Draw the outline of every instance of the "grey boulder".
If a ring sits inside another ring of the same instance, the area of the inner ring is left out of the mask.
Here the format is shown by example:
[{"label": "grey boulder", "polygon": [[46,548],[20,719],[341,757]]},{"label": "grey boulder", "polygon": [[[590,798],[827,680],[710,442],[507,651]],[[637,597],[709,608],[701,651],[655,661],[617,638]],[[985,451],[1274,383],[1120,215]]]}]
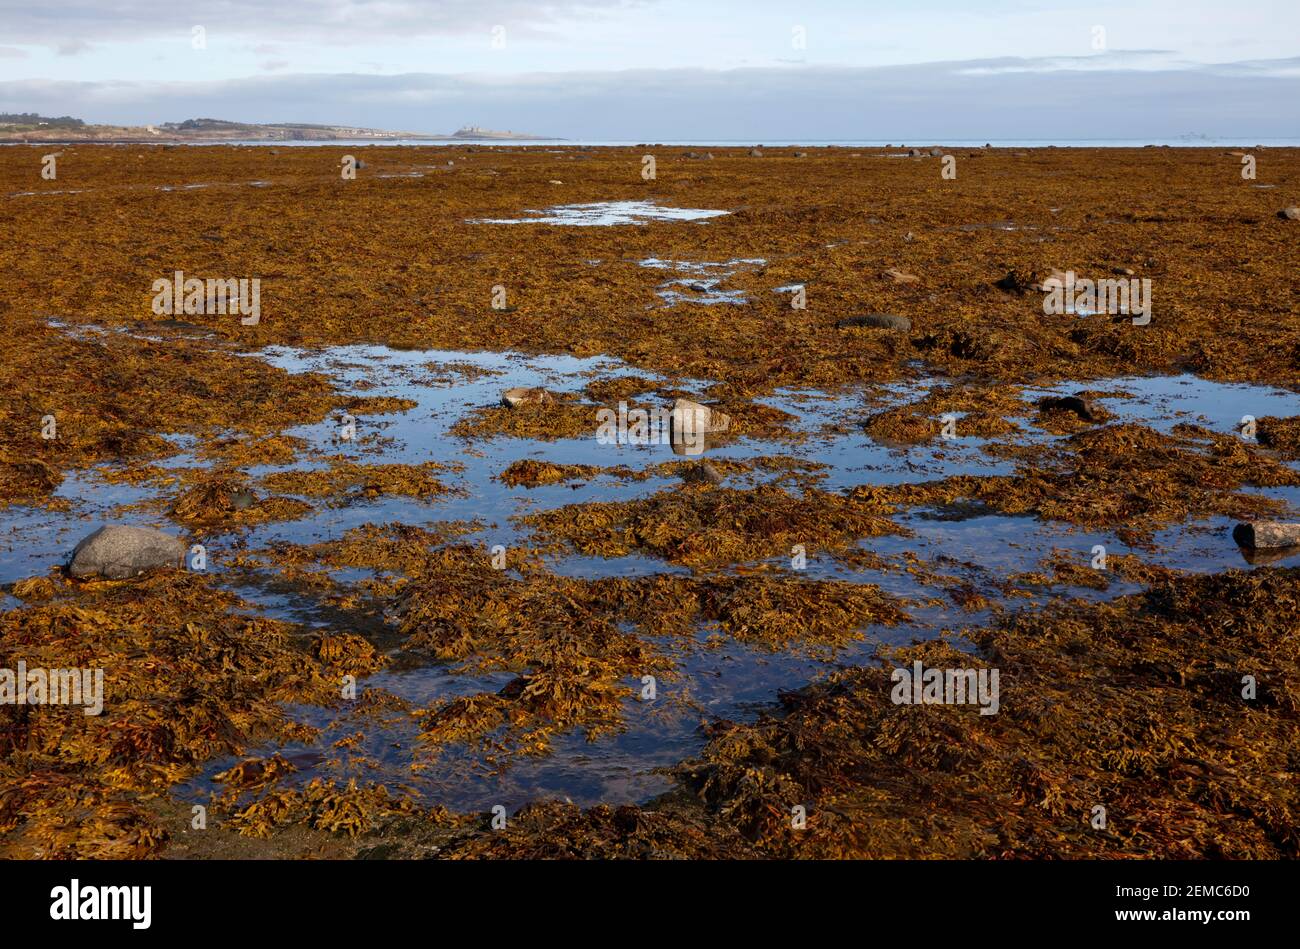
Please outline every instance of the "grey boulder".
[{"label": "grey boulder", "polygon": [[156,568],[182,566],[188,548],[184,541],[156,529],[121,525],[108,525],[97,530],[83,539],[74,549],[68,573],[77,578],[102,577],[108,579],[127,579]]},{"label": "grey boulder", "polygon": [[1294,523],[1263,521],[1241,522],[1233,529],[1233,539],[1239,546],[1249,549],[1259,549],[1292,547],[1300,544],[1300,524]]}]

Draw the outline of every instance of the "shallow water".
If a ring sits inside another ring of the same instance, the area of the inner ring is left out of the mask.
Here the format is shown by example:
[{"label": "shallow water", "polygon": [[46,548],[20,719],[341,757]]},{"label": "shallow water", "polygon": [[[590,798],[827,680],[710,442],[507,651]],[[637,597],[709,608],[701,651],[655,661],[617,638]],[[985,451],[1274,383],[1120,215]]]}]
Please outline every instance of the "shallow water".
[{"label": "shallow water", "polygon": [[749,302],[744,292],[740,290],[722,288],[721,284],[738,272],[767,264],[765,259],[760,258],[738,259],[718,263],[662,260],[657,258],[648,258],[638,262],[641,267],[682,273],[688,276],[671,279],[659,285],[657,293],[667,306],[672,306],[680,302],[686,302],[705,305],[726,304],[739,305]]},{"label": "shallow water", "polygon": [[[644,801],[668,787],[661,769],[695,753],[704,744],[697,725],[713,716],[748,719],[774,700],[778,690],[796,688],[839,663],[867,662],[877,642],[901,643],[985,622],[988,608],[961,608],[937,585],[907,570],[905,557],[913,554],[944,578],[1006,606],[1000,587],[1012,575],[1036,571],[1053,551],[1087,565],[1098,543],[1112,555],[1132,552],[1113,535],[971,509],[911,509],[895,519],[913,535],[867,539],[860,545],[885,559],[887,569],[856,570],[833,558],[810,555],[804,577],[870,582],[907,601],[913,623],[865,630],[862,640],[832,655],[778,652],[727,640],[718,648],[687,648],[679,660],[680,680],[662,683],[655,703],[626,702],[626,733],[589,744],[581,733],[559,737],[549,757],[516,759],[502,774],[489,769],[481,754],[460,748],[433,759],[416,747],[414,720],[401,714],[382,726],[353,720],[349,712],[295,707],[293,717],[325,729],[313,745],[252,749],[264,753],[278,750],[299,764],[301,781],[319,775],[409,786],[427,803],[473,811],[558,796],[581,804]],[[624,481],[602,475],[582,484],[510,489],[495,477],[517,459],[638,468],[674,459],[670,446],[601,444],[593,437],[545,442],[504,437],[473,441],[450,435],[450,428],[475,406],[498,404],[503,390],[517,385],[573,392],[595,379],[633,373],[666,384],[613,358],[395,350],[384,346],[355,345],[310,352],[276,347],[251,355],[292,372],[315,371],[329,375],[344,393],[412,399],[416,407],[399,413],[358,417],[356,441],[337,441],[338,418],[289,430],[312,446],[293,467],[319,466],[314,454],[341,454],[360,462],[440,463],[462,466],[442,476],[456,493],[430,501],[388,496],[333,506],[320,503],[303,519],[205,535],[210,572],[265,614],[317,626],[332,619],[311,593],[285,589],[273,575],[230,571],[226,566],[235,550],[258,551],[279,540],[310,545],[365,524],[477,521],[481,526],[462,541],[481,546],[523,544],[528,538],[514,516],[577,502],[634,499],[674,486],[675,478]],[[857,425],[863,414],[921,398],[937,382],[921,381],[832,395],[787,389],[760,401],[796,415],[795,430],[804,440],[736,438],[706,456],[743,460],[778,454],[827,465],[817,486],[834,492],[863,483],[900,484],[964,473],[1009,474],[1012,466],[985,453],[983,439],[960,438],[904,448],[876,444]],[[67,513],[12,507],[0,512],[0,582],[44,573],[102,521],[153,524],[178,531],[159,510],[133,507],[158,498],[157,488],[110,485],[95,470],[70,474],[57,493],[71,503]],[[1040,395],[1093,390],[1115,416],[1167,431],[1180,421],[1193,421],[1219,431],[1235,431],[1243,415],[1300,415],[1300,394],[1257,386],[1222,384],[1186,377],[1116,379],[1025,390],[1027,404]],[[1143,559],[1196,572],[1248,566],[1227,536],[1231,523],[1218,519],[1163,530]],[[385,688],[421,707],[439,698],[501,688],[513,674],[464,675],[441,663],[389,670],[363,680],[362,688]],[[630,576],[682,570],[641,554],[609,559],[571,555],[554,560],[555,572],[577,577]],[[1037,603],[1053,596],[1112,597],[1137,588],[1117,580],[1104,592],[1073,588],[1034,591]],[[211,776],[234,763],[224,758],[181,790],[198,798],[212,788]],[[364,736],[356,750],[339,759],[331,743],[360,729]],[[179,438],[172,468],[199,464],[188,452],[192,439]],[[755,263],[691,264],[642,263],[675,272]],[[780,477],[758,469],[727,481],[740,487]],[[1018,441],[1046,442],[1057,438],[1026,423]],[[1300,488],[1258,491],[1300,507]],[[708,380],[674,380],[673,387],[701,393]],[[367,570],[334,571],[339,581],[356,582]],[[251,481],[284,467],[262,466],[245,471]]]},{"label": "shallow water", "polygon": [[726,215],[729,211],[666,207],[651,201],[610,201],[584,204],[559,205],[542,210],[526,210],[531,217],[511,219],[479,219],[468,222],[483,224],[524,224],[537,223],[566,226],[596,226],[639,225],[651,221],[695,221]]}]

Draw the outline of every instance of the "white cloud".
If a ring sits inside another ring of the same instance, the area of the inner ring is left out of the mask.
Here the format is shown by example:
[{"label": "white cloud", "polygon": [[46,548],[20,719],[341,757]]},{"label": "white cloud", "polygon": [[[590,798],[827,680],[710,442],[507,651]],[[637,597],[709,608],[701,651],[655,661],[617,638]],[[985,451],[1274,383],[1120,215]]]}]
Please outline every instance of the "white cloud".
[{"label": "white cloud", "polygon": [[493,24],[506,23],[523,32],[569,17],[636,6],[642,0],[384,0],[377,2],[361,0],[197,0],[180,6],[172,0],[120,0],[101,4],[63,0],[0,0],[0,18],[7,41],[21,45],[62,46],[73,42],[136,41],[148,37],[187,36],[192,26],[203,25],[211,37],[225,35],[346,45],[377,37],[403,38],[488,31]]},{"label": "white cloud", "polygon": [[1191,133],[1255,139],[1293,136],[1300,125],[1300,59],[1155,69],[1048,69],[1042,61],[1006,59],[872,68],[811,67],[720,70],[691,69],[474,75],[396,74],[289,74],[203,82],[82,82],[0,81],[0,111],[48,111],[119,124],[142,124],[204,116],[256,122],[285,121],[332,123],[446,133],[466,122],[570,138],[643,142],[698,139],[751,141],[856,139],[918,142],[963,139],[1169,138]]}]

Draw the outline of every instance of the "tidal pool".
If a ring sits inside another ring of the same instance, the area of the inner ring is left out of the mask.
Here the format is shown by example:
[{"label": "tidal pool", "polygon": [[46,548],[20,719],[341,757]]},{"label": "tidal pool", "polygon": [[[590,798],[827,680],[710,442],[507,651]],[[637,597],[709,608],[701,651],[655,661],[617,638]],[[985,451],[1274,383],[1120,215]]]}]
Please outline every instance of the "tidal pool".
[{"label": "tidal pool", "polygon": [[[767,708],[780,690],[797,688],[838,665],[868,662],[876,645],[925,638],[983,623],[990,610],[958,606],[935,581],[936,575],[1011,609],[1029,600],[1009,600],[1001,593],[1011,576],[1034,571],[1053,553],[1085,565],[1098,543],[1114,555],[1132,552],[1111,533],[970,508],[912,508],[894,517],[909,533],[866,539],[858,544],[885,564],[854,569],[839,559],[811,555],[800,577],[871,583],[904,601],[912,622],[864,629],[861,638],[838,650],[770,649],[724,638],[706,643],[708,628],[671,650],[680,678],[662,685],[656,702],[626,701],[626,731],[589,743],[580,730],[557,737],[550,755],[493,762],[480,750],[454,746],[434,759],[418,745],[416,720],[408,714],[362,720],[347,710],[294,707],[292,717],[323,730],[311,744],[254,747],[249,754],[281,753],[297,765],[296,782],[319,776],[379,782],[412,790],[423,802],[468,811],[558,797],[581,804],[644,802],[669,787],[662,770],[702,748],[701,723],[716,717],[744,720]],[[454,493],[431,500],[386,496],[321,502],[299,520],[204,532],[210,572],[265,615],[332,629],[339,619],[310,588],[285,585],[274,570],[231,569],[235,554],[268,551],[275,543],[314,544],[367,524],[433,526],[454,520],[475,525],[460,541],[480,547],[524,545],[531,536],[516,516],[580,502],[634,500],[676,487],[676,478],[621,479],[607,475],[531,489],[504,485],[497,475],[518,459],[638,469],[675,458],[667,445],[600,444],[594,437],[539,440],[507,437],[457,438],[451,427],[475,407],[499,404],[503,390],[521,385],[575,393],[593,381],[634,374],[647,379],[643,402],[659,387],[703,394],[708,380],[668,380],[610,358],[412,350],[354,344],[310,352],[275,346],[250,355],[292,372],[323,372],[346,394],[410,399],[414,406],[398,413],[359,416],[355,441],[338,441],[338,417],[286,431],[309,445],[291,465],[263,465],[243,470],[250,482],[277,471],[311,469],[336,454],[357,462],[457,465],[443,477]],[[988,440],[970,437],[904,447],[877,445],[856,423],[862,414],[913,402],[947,380],[921,380],[837,394],[785,389],[758,401],[792,414],[795,439],[735,438],[704,457],[742,461],[777,455],[826,466],[814,472],[819,489],[838,492],[862,484],[903,484],[962,474],[1009,474],[1014,465],[985,451]],[[156,488],[106,483],[102,476],[111,466],[70,474],[58,491],[66,512],[14,506],[0,512],[0,581],[12,582],[64,561],[75,542],[104,521],[158,525],[175,533]],[[1093,389],[1117,421],[1137,421],[1167,432],[1180,421],[1193,421],[1222,432],[1235,431],[1243,415],[1300,415],[1300,394],[1265,387],[1222,384],[1187,376],[1115,379],[1028,389],[1023,398]],[[360,682],[360,689],[384,689],[419,707],[443,698],[498,691],[514,673],[466,673],[451,663],[404,660]],[[1141,557],[1150,562],[1196,572],[1248,566],[1228,537],[1229,521],[1212,519],[1164,529]],[[643,554],[605,558],[571,553],[554,554],[547,566],[560,575],[584,578],[685,573],[684,569]],[[179,792],[198,801],[216,787],[211,778],[237,759],[216,760]],[[1106,591],[1071,588],[1036,592],[1036,596],[1112,597],[1137,588],[1117,578]],[[684,265],[655,260],[641,265],[691,275],[691,268],[754,265],[755,261]],[[180,439],[167,467],[198,466],[189,439]],[[727,482],[742,487],[775,480],[779,473],[756,468]],[[322,568],[341,584],[354,584],[372,575],[371,570]],[[1046,444],[1059,437],[1027,424],[1014,441]],[[732,568],[790,571],[786,557]],[[1297,505],[1300,490],[1258,488],[1258,492]],[[932,575],[906,569],[909,563],[926,564]],[[341,751],[334,742],[359,734]]]},{"label": "tidal pool", "polygon": [[639,225],[651,221],[698,221],[729,214],[724,210],[678,208],[662,206],[652,201],[610,201],[602,202],[553,206],[543,210],[526,210],[529,217],[510,219],[477,219],[469,222],[483,224],[526,224],[537,223],[564,226],[596,226]]}]

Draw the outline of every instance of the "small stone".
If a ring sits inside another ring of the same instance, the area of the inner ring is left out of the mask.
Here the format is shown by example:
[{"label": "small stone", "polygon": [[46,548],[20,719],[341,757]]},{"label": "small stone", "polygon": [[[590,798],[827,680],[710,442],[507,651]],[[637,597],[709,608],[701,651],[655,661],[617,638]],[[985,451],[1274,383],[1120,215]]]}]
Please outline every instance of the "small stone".
[{"label": "small stone", "polygon": [[718,434],[727,432],[730,425],[730,417],[705,405],[679,397],[674,403],[670,413],[673,429],[701,432],[705,434]]},{"label": "small stone", "polygon": [[[1038,281],[1032,274],[1017,270],[1013,270],[996,282],[995,286],[1005,291],[1022,295],[1031,290],[1041,289],[1046,281]],[[1059,275],[1060,279],[1064,280],[1064,274],[1054,270],[1052,275]],[[1047,281],[1053,278],[1048,276]]]},{"label": "small stone", "polygon": [[840,320],[835,325],[837,329],[852,328],[875,328],[902,331],[911,331],[912,324],[909,318],[894,314],[869,314],[862,316],[856,316]]},{"label": "small stone", "polygon": [[706,436],[728,432],[730,425],[730,417],[709,407],[690,400],[679,398],[674,403],[670,413],[670,441],[675,454],[697,455],[702,453],[707,446]]},{"label": "small stone", "polygon": [[919,282],[919,277],[907,273],[896,269],[889,269],[884,272],[885,277],[894,283],[899,284],[907,284]]},{"label": "small stone", "polygon": [[748,152],[748,157],[762,157],[762,150],[755,148],[751,148]]},{"label": "small stone", "polygon": [[1038,402],[1041,411],[1062,411],[1071,412],[1085,421],[1094,422],[1100,421],[1103,413],[1090,401],[1080,396],[1053,397],[1045,397]]},{"label": "small stone", "polygon": [[684,470],[681,475],[683,481],[693,484],[701,484],[720,485],[725,478],[713,465],[706,461],[698,463]]},{"label": "small stone", "polygon": [[1281,210],[1277,213],[1279,218],[1290,220],[1300,220],[1300,207],[1293,206]]},{"label": "small stone", "polygon": [[107,525],[88,535],[75,547],[68,570],[73,577],[84,578],[99,576],[109,579],[127,579],[153,569],[182,566],[188,546],[182,540],[155,529],[122,525]]},{"label": "small stone", "polygon": [[548,405],[556,403],[558,399],[554,394],[541,387],[515,387],[504,391],[503,396],[503,404],[515,409],[521,405],[530,404]]},{"label": "small stone", "polygon": [[938,147],[934,147],[930,149],[929,155],[933,157],[941,157],[944,153],[942,149]]},{"label": "small stone", "polygon": [[[1052,267],[1048,276],[1044,278],[1032,286],[1032,289],[1050,292],[1064,288],[1068,282],[1068,274]],[[1001,287],[1005,290],[1009,287]]]},{"label": "small stone", "polygon": [[1268,521],[1240,522],[1233,530],[1233,539],[1238,545],[1249,549],[1270,548],[1279,548],[1300,545],[1300,523],[1291,523]]}]

